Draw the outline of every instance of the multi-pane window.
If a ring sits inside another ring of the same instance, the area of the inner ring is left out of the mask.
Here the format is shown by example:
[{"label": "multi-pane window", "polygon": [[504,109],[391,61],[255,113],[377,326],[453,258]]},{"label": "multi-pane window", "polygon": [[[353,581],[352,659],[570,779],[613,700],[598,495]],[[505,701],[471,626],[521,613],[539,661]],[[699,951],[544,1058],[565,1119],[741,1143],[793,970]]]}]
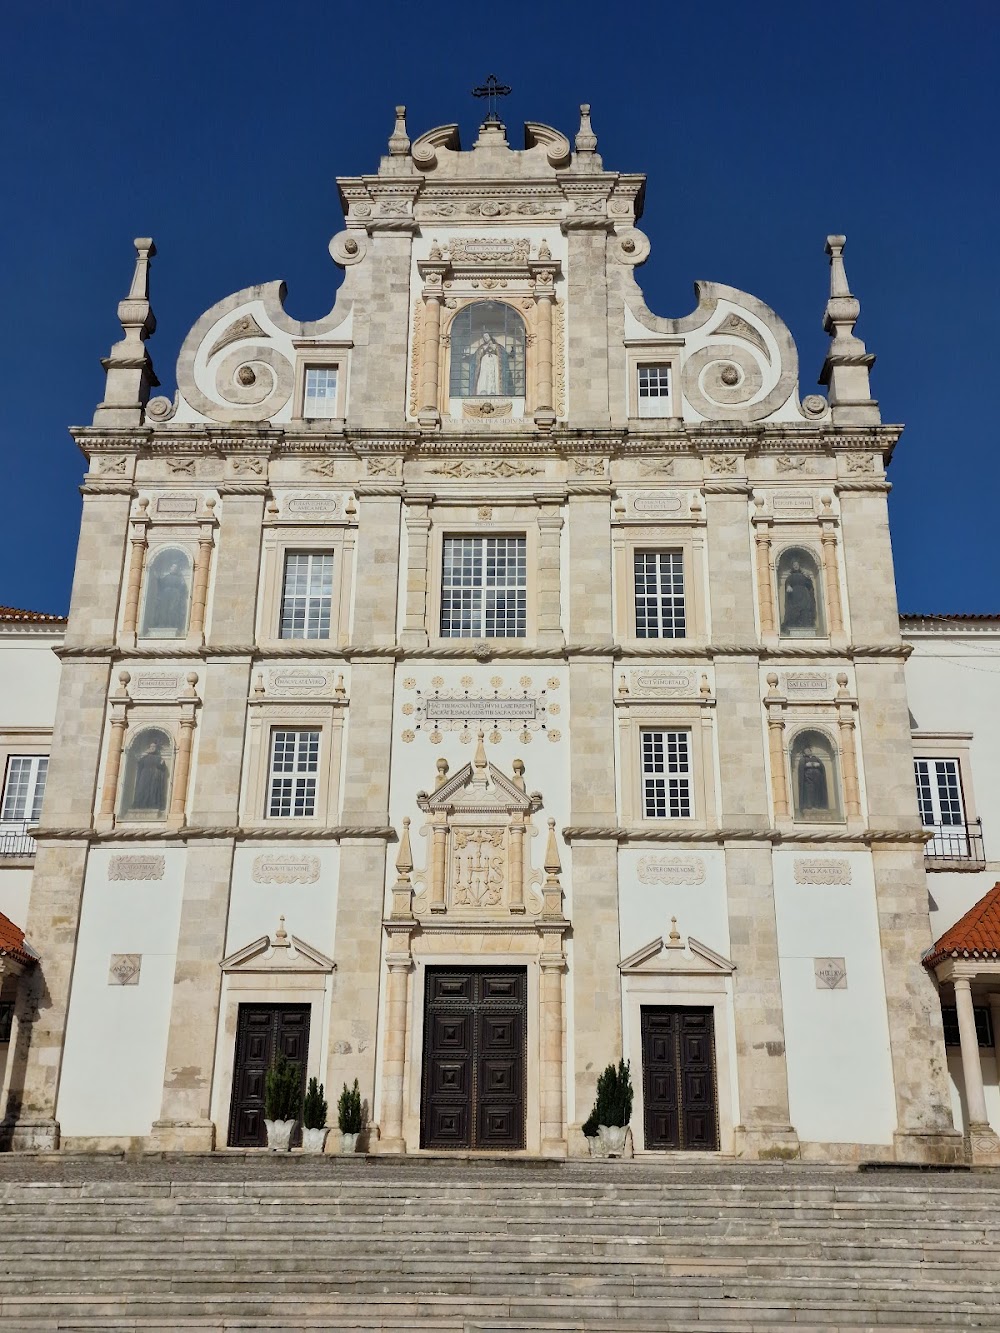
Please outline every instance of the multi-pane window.
[{"label": "multi-pane window", "polygon": [[284,639],[326,639],[330,637],[330,626],[333,580],[333,554],[329,552],[288,552],[285,556],[283,587],[280,618],[280,637]]},{"label": "multi-pane window", "polygon": [[472,638],[526,637],[526,540],[524,536],[498,536],[494,537],[452,537],[444,539],[441,606],[441,637]]},{"label": "multi-pane window", "polygon": [[[976,1005],[974,1009],[977,1043],[980,1048],[994,1047],[994,1037],[990,1007]],[[960,1045],[960,1036],[956,1006],[942,1006],[942,1011],[945,1045],[956,1047]]]},{"label": "multi-pane window", "polygon": [[332,418],[337,416],[338,366],[308,367],[305,372],[303,418]]},{"label": "multi-pane window", "polygon": [[665,363],[642,363],[637,368],[638,416],[644,418],[667,417],[671,415],[670,406],[670,367]]},{"label": "multi-pane window", "polygon": [[318,783],[320,740],[320,732],[316,730],[277,730],[272,731],[268,797],[268,817],[311,817],[315,815]]},{"label": "multi-pane window", "polygon": [[659,551],[637,550],[634,554],[635,605],[636,638],[683,638],[686,632],[683,557],[680,551]]},{"label": "multi-pane window", "polygon": [[689,731],[642,730],[641,735],[641,753],[644,815],[647,819],[687,818],[692,816],[692,775]]},{"label": "multi-pane window", "polygon": [[8,760],[0,817],[1,823],[37,823],[40,817],[48,764],[48,756],[13,755]]},{"label": "multi-pane window", "polygon": [[919,758],[914,761],[919,810],[924,828],[933,829],[935,835],[927,849],[930,854],[940,857],[964,858],[971,855],[961,788],[959,761],[955,758]]}]

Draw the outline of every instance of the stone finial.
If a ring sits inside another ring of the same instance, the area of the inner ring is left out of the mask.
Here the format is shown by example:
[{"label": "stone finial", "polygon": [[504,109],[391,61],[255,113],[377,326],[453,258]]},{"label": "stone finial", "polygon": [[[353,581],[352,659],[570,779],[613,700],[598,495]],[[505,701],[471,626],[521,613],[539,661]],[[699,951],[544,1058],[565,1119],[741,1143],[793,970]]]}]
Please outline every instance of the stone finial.
[{"label": "stone finial", "polygon": [[484,773],[487,766],[487,759],[484,745],[485,735],[483,731],[479,731],[477,737],[477,743],[473,761],[474,769]]},{"label": "stone finial", "polygon": [[848,698],[848,677],[846,673],[840,672],[836,677],[838,688],[837,698]]},{"label": "stone finial", "polygon": [[580,104],[580,126],[575,138],[574,146],[577,153],[591,154],[597,151],[597,137],[593,130],[591,120],[591,104]]},{"label": "stone finial", "polygon": [[285,916],[280,914],[278,927],[274,935],[271,940],[272,949],[283,949],[288,950],[290,947],[290,941],[285,928]]},{"label": "stone finial", "polygon": [[766,678],[768,686],[768,697],[777,696],[779,679],[776,672],[769,672]]},{"label": "stone finial", "polygon": [[668,948],[675,949],[683,949],[683,941],[677,929],[677,920],[676,916],[671,916],[671,929],[666,943]]},{"label": "stone finial", "polygon": [[257,672],[255,678],[254,692],[255,696],[261,696],[265,694],[264,676],[262,672]]},{"label": "stone finial", "polygon": [[188,686],[188,695],[191,697],[197,697],[196,687],[199,679],[198,672],[187,672],[185,679]]},{"label": "stone finial", "polygon": [[395,157],[406,156],[410,153],[410,140],[408,136],[406,124],[406,107],[398,104],[395,108],[395,123],[393,131],[388,141],[389,155]]},{"label": "stone finial", "polygon": [[94,424],[109,426],[142,425],[143,413],[151,388],[160,385],[153,370],[152,361],[144,345],[157,326],[149,301],[149,265],[157,250],[151,238],[137,238],[134,242],[136,253],[136,262],[129,294],[119,303],[117,313],[125,337],[113,346],[108,357],[101,360],[106,373],[104,398],[95,411]]},{"label": "stone finial", "polygon": [[524,776],[525,770],[525,764],[519,757],[513,761],[512,767],[513,773],[513,784],[523,793],[526,789]]},{"label": "stone finial", "polygon": [[343,673],[338,673],[335,686],[335,697],[342,702],[346,697],[346,691]]},{"label": "stone finial", "polygon": [[436,761],[437,776],[435,786],[436,789],[441,787],[447,779],[449,768],[448,761],[442,757]]},{"label": "stone finial", "polygon": [[830,293],[824,316],[824,330],[832,337],[818,382],[829,387],[828,397],[834,423],[856,425],[875,424],[881,421],[877,402],[871,398],[869,373],[876,356],[867,352],[864,342],[854,334],[854,329],[860,313],[860,303],[851,293],[843,260],[846,236],[833,234],[827,238],[826,251],[830,258]]},{"label": "stone finial", "polygon": [[127,696],[128,694],[128,687],[131,680],[131,675],[128,671],[124,670],[119,673],[118,679],[121,689],[121,693]]},{"label": "stone finial", "polygon": [[543,864],[547,877],[547,883],[551,884],[555,882],[562,869],[558,849],[555,831],[555,818],[548,818],[548,833],[545,859]]},{"label": "stone finial", "polygon": [[628,696],[630,692],[626,676],[627,675],[621,674],[618,689],[618,695],[623,697]]},{"label": "stone finial", "polygon": [[411,849],[409,828],[411,822],[409,817],[404,817],[402,824],[402,831],[399,848],[396,860],[396,868],[398,877],[401,882],[409,883],[409,878],[413,868],[413,862]]},{"label": "stone finial", "polygon": [[711,687],[707,675],[702,674],[700,679],[699,694],[702,699],[710,699],[712,695]]}]

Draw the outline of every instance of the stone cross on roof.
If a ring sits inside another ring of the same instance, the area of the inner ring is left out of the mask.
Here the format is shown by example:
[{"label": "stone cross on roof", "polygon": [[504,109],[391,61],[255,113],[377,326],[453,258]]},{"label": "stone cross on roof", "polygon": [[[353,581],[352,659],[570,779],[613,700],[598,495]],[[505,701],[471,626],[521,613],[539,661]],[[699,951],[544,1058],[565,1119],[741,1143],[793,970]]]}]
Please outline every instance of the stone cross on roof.
[{"label": "stone cross on roof", "polygon": [[485,124],[500,124],[500,119],[497,109],[497,98],[509,95],[512,90],[511,86],[501,84],[494,73],[487,76],[485,83],[472,90],[472,96],[479,98],[488,98]]}]

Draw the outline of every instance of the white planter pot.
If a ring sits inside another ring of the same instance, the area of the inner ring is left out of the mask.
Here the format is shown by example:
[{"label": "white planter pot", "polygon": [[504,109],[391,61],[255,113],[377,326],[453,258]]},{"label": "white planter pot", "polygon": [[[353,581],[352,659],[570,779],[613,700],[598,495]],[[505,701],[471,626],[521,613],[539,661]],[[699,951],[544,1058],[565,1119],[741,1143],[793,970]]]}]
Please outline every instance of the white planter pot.
[{"label": "white planter pot", "polygon": [[609,1126],[601,1125],[598,1127],[601,1143],[604,1149],[604,1154],[608,1156],[619,1156],[623,1153],[628,1126]]},{"label": "white planter pot", "polygon": [[353,1154],[356,1150],[357,1143],[360,1136],[360,1133],[352,1133],[342,1132],[342,1153],[347,1154]]},{"label": "white planter pot", "polygon": [[303,1152],[321,1154],[324,1149],[326,1138],[329,1132],[328,1128],[303,1128]]},{"label": "white planter pot", "polygon": [[591,1157],[603,1157],[607,1155],[603,1144],[599,1136],[586,1136],[586,1139]]},{"label": "white planter pot", "polygon": [[289,1151],[291,1133],[297,1123],[295,1119],[283,1120],[276,1120],[264,1119],[267,1132],[267,1146],[270,1151]]}]

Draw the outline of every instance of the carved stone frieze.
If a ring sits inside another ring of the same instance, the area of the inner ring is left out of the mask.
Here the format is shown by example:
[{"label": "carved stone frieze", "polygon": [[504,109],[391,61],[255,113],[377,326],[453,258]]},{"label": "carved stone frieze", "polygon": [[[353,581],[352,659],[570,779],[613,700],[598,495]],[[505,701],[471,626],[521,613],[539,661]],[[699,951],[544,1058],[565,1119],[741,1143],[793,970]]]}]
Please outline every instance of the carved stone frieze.
[{"label": "carved stone frieze", "polygon": [[497,459],[483,457],[446,460],[429,468],[430,472],[437,475],[458,478],[505,478],[538,475],[544,470],[540,467],[522,460]]},{"label": "carved stone frieze", "polygon": [[503,418],[509,417],[514,405],[511,400],[487,400],[465,400],[462,404],[462,414],[464,418],[481,419],[498,417]]},{"label": "carved stone frieze", "polygon": [[448,243],[448,252],[453,264],[474,264],[478,263],[522,265],[527,262],[530,250],[530,241],[526,238],[485,237],[481,238],[451,238]]}]

